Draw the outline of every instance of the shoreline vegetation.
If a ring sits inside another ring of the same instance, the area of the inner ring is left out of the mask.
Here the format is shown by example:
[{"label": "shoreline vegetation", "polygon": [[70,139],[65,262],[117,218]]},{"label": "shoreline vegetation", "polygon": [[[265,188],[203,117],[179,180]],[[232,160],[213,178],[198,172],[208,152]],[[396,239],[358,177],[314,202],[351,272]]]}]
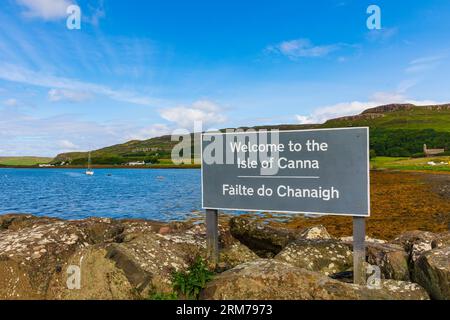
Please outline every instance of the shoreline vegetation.
[{"label": "shoreline vegetation", "polygon": [[[398,157],[375,157],[370,160],[370,165],[371,171],[381,170],[429,172],[444,173],[450,173],[450,156],[438,156],[434,157],[420,158]],[[126,165],[92,165],[92,169],[201,169],[201,164],[184,164],[178,165],[165,161],[164,163],[145,165],[136,165],[132,166]],[[26,165],[14,164],[3,164],[0,156],[0,168],[31,169],[85,169],[85,166],[81,165],[71,165],[44,167],[40,167],[39,164]]]}]

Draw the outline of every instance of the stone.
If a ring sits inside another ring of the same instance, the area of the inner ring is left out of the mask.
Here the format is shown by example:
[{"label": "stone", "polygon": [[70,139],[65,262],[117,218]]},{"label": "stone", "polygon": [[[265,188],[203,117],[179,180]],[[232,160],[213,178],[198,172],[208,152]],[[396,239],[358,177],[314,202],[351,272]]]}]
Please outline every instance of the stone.
[{"label": "stone", "polygon": [[[46,296],[46,299],[68,300],[112,300],[123,299],[127,300],[140,298],[136,288],[131,284],[123,270],[117,267],[115,262],[108,257],[108,250],[103,245],[79,249],[68,261],[61,265],[59,271],[52,276]],[[68,288],[67,283],[69,266],[78,266],[80,269],[80,289]]]},{"label": "stone", "polygon": [[370,289],[365,286],[344,283],[330,278],[320,273],[309,271],[275,259],[257,259],[237,266],[214,277],[212,281],[208,282],[205,289],[201,293],[200,298],[207,300],[320,300],[391,299],[415,299],[420,295],[414,292],[419,290],[418,286],[411,285],[412,294],[408,289],[408,285],[403,286],[401,290],[391,291],[384,287],[377,289]]},{"label": "stone", "polygon": [[262,223],[242,217],[234,217],[230,219],[229,225],[232,236],[248,247],[260,256],[267,257],[272,257],[281,251],[284,247],[297,238],[298,234],[297,232],[291,230],[280,228],[274,228]]},{"label": "stone", "polygon": [[436,238],[436,234],[431,232],[415,230],[406,232],[395,238],[391,243],[401,245],[409,255],[410,264],[413,266],[414,262],[419,258],[421,254],[432,249],[432,241]]},{"label": "stone", "polygon": [[382,278],[406,281],[410,280],[408,264],[408,255],[402,246],[392,244],[366,243],[366,250],[367,262],[372,265],[375,265],[379,267],[382,275]]},{"label": "stone", "polygon": [[286,262],[300,268],[312,271],[317,271],[327,275],[333,274],[347,270],[353,266],[353,256],[347,245],[344,244],[336,240],[307,240],[299,239],[286,246],[280,253],[275,256],[275,259]]},{"label": "stone", "polygon": [[448,232],[446,232],[438,234],[432,241],[431,244],[432,249],[446,247],[446,246],[450,246],[450,231]]},{"label": "stone", "polygon": [[397,300],[429,300],[430,298],[426,290],[418,284],[406,281],[401,281],[389,279],[381,280],[381,287],[385,290]]},{"label": "stone", "polygon": [[240,264],[258,259],[259,258],[254,252],[244,245],[237,241],[228,247],[221,250],[220,251],[219,261],[222,263],[221,269],[226,270],[230,269]]},{"label": "stone", "polygon": [[300,239],[312,240],[315,239],[332,239],[332,238],[324,226],[320,225],[304,229],[297,238]]},{"label": "stone", "polygon": [[171,230],[170,227],[166,226],[164,226],[160,228],[158,232],[160,234],[166,234],[170,233]]},{"label": "stone", "polygon": [[433,299],[444,300],[450,300],[450,246],[438,248],[425,252],[415,261],[414,270],[414,280],[419,284],[425,288]]}]

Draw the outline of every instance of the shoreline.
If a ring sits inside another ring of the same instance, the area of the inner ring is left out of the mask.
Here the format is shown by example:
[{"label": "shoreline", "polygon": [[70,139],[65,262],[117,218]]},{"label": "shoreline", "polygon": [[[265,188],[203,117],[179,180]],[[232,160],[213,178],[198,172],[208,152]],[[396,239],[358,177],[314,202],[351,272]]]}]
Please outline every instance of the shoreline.
[{"label": "shoreline", "polygon": [[164,223],[140,220],[92,218],[66,221],[59,219],[18,214],[0,217],[0,278],[5,285],[0,287],[0,299],[65,300],[84,300],[88,299],[109,300],[157,300],[166,299],[185,300],[191,293],[179,289],[178,279],[198,279],[189,277],[192,270],[199,270],[208,277],[196,290],[195,299],[205,300],[240,299],[385,299],[411,300],[449,299],[446,278],[449,271],[446,258],[449,250],[448,233],[434,233],[423,231],[410,231],[396,234],[395,239],[388,241],[377,238],[366,238],[366,262],[377,266],[382,277],[381,287],[374,289],[352,284],[353,245],[351,236],[335,237],[320,223],[312,227],[289,229],[272,226],[243,217],[220,217],[218,231],[220,246],[217,263],[209,261],[207,225],[193,221]]}]

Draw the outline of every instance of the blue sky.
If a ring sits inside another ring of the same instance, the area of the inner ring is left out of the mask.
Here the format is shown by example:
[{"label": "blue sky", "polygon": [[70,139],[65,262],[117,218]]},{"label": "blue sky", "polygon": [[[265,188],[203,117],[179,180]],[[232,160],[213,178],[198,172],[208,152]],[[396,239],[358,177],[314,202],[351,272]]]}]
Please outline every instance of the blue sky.
[{"label": "blue sky", "polygon": [[[335,0],[321,1],[137,1],[5,0],[0,9],[0,155],[40,155],[53,156],[60,152],[93,149],[133,139],[144,139],[172,132],[176,127],[192,130],[194,121],[203,121],[204,129],[265,124],[324,122],[328,118],[357,113],[368,107],[393,102],[410,102],[421,104],[450,102],[450,2],[446,0],[416,1]],[[82,11],[81,30],[69,30],[66,26],[66,8],[71,4],[78,4]],[[381,30],[368,30],[366,7],[376,3],[381,9]]]}]

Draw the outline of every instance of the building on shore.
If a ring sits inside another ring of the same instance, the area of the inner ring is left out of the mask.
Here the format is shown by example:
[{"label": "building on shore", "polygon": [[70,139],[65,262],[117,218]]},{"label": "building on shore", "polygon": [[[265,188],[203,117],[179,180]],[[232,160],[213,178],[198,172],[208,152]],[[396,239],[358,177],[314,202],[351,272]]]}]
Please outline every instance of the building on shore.
[{"label": "building on shore", "polygon": [[426,157],[430,157],[435,156],[437,155],[445,152],[445,149],[428,149],[426,144],[424,144],[423,149],[423,153],[424,153]]}]

